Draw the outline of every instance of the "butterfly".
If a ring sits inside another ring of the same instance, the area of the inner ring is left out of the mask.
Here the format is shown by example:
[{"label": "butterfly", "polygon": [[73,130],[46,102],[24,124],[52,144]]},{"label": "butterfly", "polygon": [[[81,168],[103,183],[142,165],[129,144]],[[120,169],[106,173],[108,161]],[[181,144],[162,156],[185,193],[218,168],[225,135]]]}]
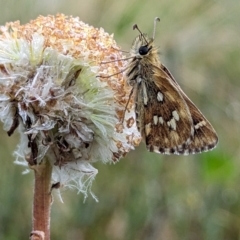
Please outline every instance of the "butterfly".
[{"label": "butterfly", "polygon": [[147,35],[142,33],[136,24],[132,27],[140,32],[134,41],[130,53],[130,59],[126,68],[125,76],[128,84],[133,87],[129,99],[133,94],[135,105],[135,111],[137,127],[143,138],[149,151],[165,154],[182,154],[186,155],[211,150],[217,145],[218,139],[217,135],[213,127],[200,111],[183,91],[170,72],[160,61],[157,47],[155,47],[154,42],[156,22],[161,20],[155,17],[154,24],[153,38],[149,38]]}]

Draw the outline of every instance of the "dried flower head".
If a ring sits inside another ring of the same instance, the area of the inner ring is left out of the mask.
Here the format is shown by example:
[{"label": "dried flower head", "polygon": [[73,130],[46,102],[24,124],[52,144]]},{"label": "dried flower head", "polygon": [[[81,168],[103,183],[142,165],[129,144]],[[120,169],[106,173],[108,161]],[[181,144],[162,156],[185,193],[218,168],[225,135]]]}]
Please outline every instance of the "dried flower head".
[{"label": "dried flower head", "polygon": [[[124,67],[124,61],[115,61],[105,64],[101,64],[102,61],[118,60],[124,58],[112,37],[102,29],[97,29],[82,22],[78,18],[68,17],[61,15],[40,17],[23,26],[18,22],[9,23],[4,26],[0,27],[0,119],[4,124],[4,128],[10,136],[17,127],[20,133],[20,143],[15,153],[16,157],[16,163],[26,165],[40,164],[43,158],[47,157],[51,161],[53,168],[52,183],[59,183],[64,186],[75,187],[80,191],[85,193],[97,173],[96,169],[92,167],[91,163],[96,161],[109,162],[115,162],[140,143],[140,136],[136,128],[132,103],[129,104],[129,109],[125,114],[125,119],[122,125],[122,119],[129,92],[121,71]],[[100,76],[110,76],[105,78]]]}]

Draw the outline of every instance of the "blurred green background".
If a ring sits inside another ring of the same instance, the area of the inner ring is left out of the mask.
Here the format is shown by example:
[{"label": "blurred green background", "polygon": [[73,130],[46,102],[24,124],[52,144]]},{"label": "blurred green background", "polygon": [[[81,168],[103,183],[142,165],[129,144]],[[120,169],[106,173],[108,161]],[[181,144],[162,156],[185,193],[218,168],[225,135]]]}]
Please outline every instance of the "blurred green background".
[{"label": "blurred green background", "polygon": [[[168,67],[184,90],[214,126],[219,136],[219,146],[211,152],[192,156],[165,156],[147,152],[143,144],[115,165],[106,165],[99,163],[94,165],[99,171],[92,189],[99,200],[98,204],[90,196],[84,204],[83,196],[69,190],[62,192],[64,203],[60,202],[57,196],[54,197],[51,225],[52,231],[52,239],[65,240],[135,240],[139,239],[156,240],[240,240],[240,140],[239,136],[240,106],[240,83],[240,0],[234,0],[187,0],[183,1],[163,0],[145,0],[141,1],[133,0],[43,0],[39,1],[21,0],[0,0],[1,11],[0,24],[17,20],[26,23],[40,15],[63,13],[67,15],[79,16],[82,20],[96,27],[103,27],[108,33],[114,33],[116,42],[127,51],[138,32],[132,31],[132,25],[137,22],[142,31],[152,35],[153,19],[158,15],[162,22],[157,26],[156,43],[160,48],[162,61]],[[13,164],[14,158],[12,154],[18,142],[17,134],[9,138],[1,129],[0,140],[0,158],[3,165],[0,169],[0,240],[28,239],[31,228],[31,207],[33,179],[33,174],[22,175],[23,168]]]}]

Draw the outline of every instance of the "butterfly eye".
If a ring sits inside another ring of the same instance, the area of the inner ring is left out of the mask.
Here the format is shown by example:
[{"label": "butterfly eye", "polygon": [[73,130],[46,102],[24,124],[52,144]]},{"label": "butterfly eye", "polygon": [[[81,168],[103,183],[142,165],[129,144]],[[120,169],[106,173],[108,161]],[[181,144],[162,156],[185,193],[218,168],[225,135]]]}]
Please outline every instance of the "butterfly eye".
[{"label": "butterfly eye", "polygon": [[139,49],[139,54],[141,55],[145,55],[149,52],[150,48],[149,49],[147,45],[145,46],[141,46]]}]

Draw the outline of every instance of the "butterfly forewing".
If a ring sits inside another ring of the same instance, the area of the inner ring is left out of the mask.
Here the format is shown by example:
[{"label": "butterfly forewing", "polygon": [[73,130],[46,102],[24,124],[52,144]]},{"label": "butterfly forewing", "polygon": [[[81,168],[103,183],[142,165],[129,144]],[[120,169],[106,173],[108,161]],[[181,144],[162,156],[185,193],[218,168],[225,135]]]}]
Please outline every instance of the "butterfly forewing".
[{"label": "butterfly forewing", "polygon": [[185,102],[182,97],[172,84],[168,80],[158,76],[158,79],[153,81],[145,81],[144,78],[138,86],[136,97],[136,105],[135,109],[137,114],[137,124],[142,135],[145,140],[147,147],[152,151],[160,152],[164,153],[178,146],[180,147],[184,143],[188,141],[190,136],[192,122],[189,110]]},{"label": "butterfly forewing", "polygon": [[191,140],[190,144],[185,145],[185,148],[182,149],[182,152],[186,154],[191,153],[196,153],[210,150],[215,147],[218,141],[218,138],[216,133],[214,129],[210,123],[203,115],[201,112],[194,104],[186,95],[173,77],[169,70],[163,65],[161,65],[161,69],[166,73],[172,82],[174,84],[175,84],[178,89],[179,93],[181,94],[189,109],[193,124],[191,128]]},{"label": "butterfly forewing", "polygon": [[128,83],[133,87],[133,92],[135,96],[135,110],[138,129],[146,143],[148,150],[165,154],[182,154],[197,153],[209,150],[216,146],[217,142],[217,136],[215,131],[211,125],[198,109],[184,93],[167,68],[160,63],[157,50],[153,44],[153,40],[144,35],[141,33],[135,40],[131,52],[132,59],[129,63],[126,75]]}]

